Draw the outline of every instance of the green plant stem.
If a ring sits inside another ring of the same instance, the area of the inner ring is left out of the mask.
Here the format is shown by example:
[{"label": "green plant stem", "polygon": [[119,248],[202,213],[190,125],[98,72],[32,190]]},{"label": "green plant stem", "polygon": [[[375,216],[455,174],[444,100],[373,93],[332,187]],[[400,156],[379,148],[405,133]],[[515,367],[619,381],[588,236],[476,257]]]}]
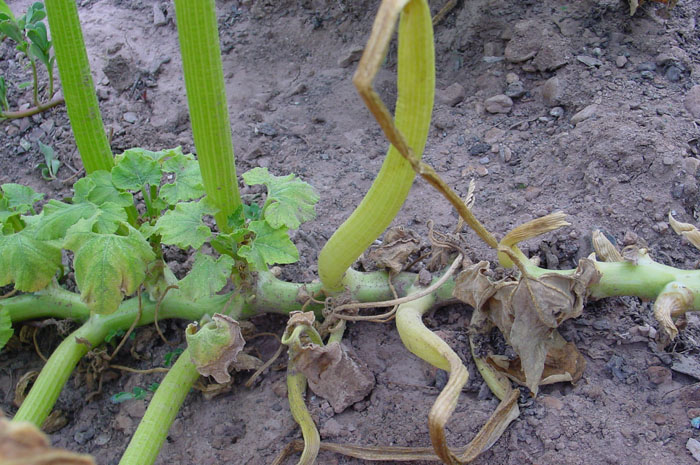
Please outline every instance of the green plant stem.
[{"label": "green plant stem", "polygon": [[294,419],[301,428],[304,441],[304,448],[297,465],[312,465],[314,464],[320,448],[320,436],[313,420],[305,404],[303,395],[306,389],[307,381],[303,374],[296,371],[291,360],[288,368],[287,381],[288,399],[291,412]]},{"label": "green plant stem", "polygon": [[227,219],[241,204],[235,165],[234,151],[224,81],[217,25],[216,9],[214,0],[175,0],[177,24],[189,110],[194,140],[204,185],[207,196],[220,211],[215,216],[219,230],[230,231]]},{"label": "green plant stem", "polygon": [[140,423],[120,461],[120,465],[150,465],[154,463],[171,426],[185,398],[200,375],[190,357],[188,348],[182,353],[166,375],[156,391]]},{"label": "green plant stem", "polygon": [[[245,319],[260,313],[285,313],[302,308],[303,303],[299,298],[302,289],[310,296],[321,290],[321,283],[303,284],[282,282],[269,273],[260,273],[255,288],[246,294],[213,296],[194,303],[180,297],[176,291],[169,293],[160,306],[159,319],[176,318],[199,320],[205,315],[222,311],[228,302],[232,310],[229,314],[236,319]],[[681,270],[654,262],[647,258],[641,258],[639,264],[595,262],[602,279],[590,289],[594,298],[628,295],[649,299],[655,298],[669,282],[678,282],[690,289],[695,297],[692,310],[700,310],[700,270]],[[58,289],[51,289],[40,293],[11,297],[1,301],[3,311],[8,311],[13,322],[42,317],[63,317],[84,321],[90,313],[77,294]],[[56,380],[48,381],[53,374],[39,376],[47,386],[38,388],[43,393],[34,395],[32,389],[21,416],[29,419],[39,426],[50,411],[61,388],[79,359],[87,350],[85,345],[76,343],[72,335],[63,342],[49,360],[50,373],[59,373]],[[422,325],[421,316],[434,304],[450,300],[455,281],[451,280],[434,293],[405,305],[413,311],[403,310],[401,319],[397,314],[397,322],[403,342],[410,350],[439,368],[448,369],[440,353],[416,342],[415,328]],[[115,314],[93,316],[74,334],[99,344],[110,330],[127,329],[138,315],[138,299],[133,298],[123,302]],[[384,272],[362,273],[353,271],[346,274],[345,282],[352,299],[363,302],[389,300],[394,298]],[[155,302],[143,298],[139,326],[153,323],[155,316]],[[400,295],[406,295],[417,275],[403,272],[394,281]],[[528,266],[528,272],[534,275],[549,273],[571,274],[574,270],[547,270],[533,266]],[[307,307],[316,311],[321,309],[321,305],[315,304]],[[56,394],[48,397],[44,391]],[[43,406],[30,406],[36,402]]]},{"label": "green plant stem", "polygon": [[[341,291],[343,275],[353,263],[390,224],[404,203],[416,175],[409,163],[392,144],[389,149],[382,167],[370,189],[353,213],[336,231],[322,249],[318,259],[319,277],[328,291]],[[397,80],[398,98],[396,104],[396,126],[406,136],[406,141],[418,159],[422,156],[429,129],[433,104],[435,72],[433,38],[430,12],[426,2],[410,2],[404,10],[399,21]],[[364,77],[356,74],[355,82]],[[376,56],[381,61],[384,56]]]},{"label": "green plant stem", "polygon": [[37,107],[39,106],[38,91],[39,84],[36,63],[34,59],[30,59],[31,69],[32,69],[33,87],[33,104]]},{"label": "green plant stem", "polygon": [[20,111],[16,111],[0,112],[0,120],[5,119],[15,119],[22,118],[34,115],[59,105],[65,103],[64,97],[59,97],[52,100],[47,103],[43,104],[24,110]]},{"label": "green plant stem", "polygon": [[68,114],[75,139],[85,169],[88,174],[98,170],[110,171],[114,164],[113,157],[101,117],[79,19],[76,2],[72,0],[46,0],[46,9]]},{"label": "green plant stem", "polygon": [[28,421],[40,428],[51,411],[62,389],[79,361],[89,350],[88,345],[77,341],[87,341],[92,345],[96,345],[102,342],[107,334],[105,326],[89,321],[72,333],[58,346],[42,369],[38,378],[13,419],[15,421]]}]

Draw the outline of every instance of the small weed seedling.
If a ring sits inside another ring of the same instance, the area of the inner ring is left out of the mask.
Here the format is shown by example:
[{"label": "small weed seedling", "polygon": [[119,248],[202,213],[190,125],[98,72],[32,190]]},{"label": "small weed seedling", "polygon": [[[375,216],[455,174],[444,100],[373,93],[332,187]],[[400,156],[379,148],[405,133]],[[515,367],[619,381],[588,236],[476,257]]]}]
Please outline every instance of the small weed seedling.
[{"label": "small weed seedling", "polygon": [[[25,14],[16,19],[5,0],[0,0],[0,38],[6,37],[15,43],[16,50],[21,53],[31,70],[32,80],[18,84],[18,88],[22,89],[31,86],[33,107],[29,109],[20,111],[10,111],[8,99],[8,81],[0,75],[0,120],[26,117],[45,110],[64,102],[62,98],[53,99],[54,95],[54,73],[55,57],[51,54],[52,43],[48,38],[47,27],[43,20],[47,15],[43,4],[39,2],[32,3]],[[43,64],[48,76],[48,87],[45,101],[41,102],[39,96],[40,87],[37,63]]]},{"label": "small weed seedling", "polygon": [[[285,446],[273,463],[281,464],[290,453],[300,452],[299,465],[313,465],[321,448],[367,460],[438,460],[450,465],[468,463],[492,445],[519,414],[519,392],[512,383],[524,386],[535,396],[542,384],[580,380],[585,364],[582,355],[556,330],[563,321],[581,315],[586,299],[630,295],[655,300],[654,314],[669,341],[679,333],[673,319],[700,308],[700,270],[686,271],[654,262],[644,248],[615,249],[601,233],[594,233],[595,255],[581,260],[575,270],[545,270],[531,261],[518,249],[518,243],[567,225],[563,213],[554,213],[517,227],[497,240],[470,211],[476,195],[473,185],[463,200],[421,158],[429,130],[435,83],[433,23],[426,0],[383,0],[353,82],[391,144],[381,170],[363,201],[326,243],[319,256],[319,282],[295,283],[279,280],[269,267],[298,261],[299,253],[288,232],[315,218],[316,190],[293,174],[278,176],[261,167],[242,174],[243,183],[266,187],[262,202],[243,202],[239,193],[224,85],[214,0],[174,0],[196,157],[177,148],[156,151],[134,148],[113,157],[106,137],[90,76],[75,0],[45,0],[71,124],[87,175],[74,184],[72,199],[47,201],[39,212],[35,206],[44,196],[28,187],[10,183],[0,186],[0,286],[15,286],[0,302],[0,350],[13,335],[13,324],[38,318],[71,319],[82,324],[54,350],[11,422],[0,420],[0,432],[10,446],[46,422],[60,393],[79,361],[89,352],[96,373],[106,367],[135,371],[109,363],[138,326],[153,324],[161,337],[158,320],[173,318],[195,321],[185,331],[187,346],[166,354],[163,366],[148,371],[168,371],[159,385],[113,395],[113,403],[153,394],[145,414],[122,457],[120,465],[153,465],[183,400],[202,375],[216,380],[204,389],[206,397],[227,387],[232,371],[257,370],[251,381],[270,366],[245,351],[243,320],[266,312],[290,316],[281,341],[288,351],[287,386],[291,414],[301,427],[303,439]],[[362,320],[385,322],[393,320],[406,349],[450,375],[428,415],[430,447],[372,447],[323,443],[303,400],[307,386],[339,412],[368,395],[374,378],[351,360],[342,341],[347,322]],[[490,262],[468,262],[461,237],[430,230],[434,261],[443,268],[433,280],[403,270],[419,239],[403,229],[387,231],[382,246],[371,251],[372,259],[387,271],[357,272],[350,266],[389,226],[406,198],[416,174],[438,190],[460,214],[459,231],[465,222],[493,251],[500,267],[515,269],[499,282],[490,279]],[[463,362],[444,340],[422,323],[424,313],[455,296],[473,308],[469,337],[476,366],[500,403],[473,441],[458,450],[447,445],[445,427],[470,376]],[[383,61],[398,21],[398,99],[393,117],[371,85]],[[194,265],[180,280],[166,263],[164,246],[194,254]],[[15,21],[4,3],[0,5],[5,23],[24,31],[44,13],[32,6],[30,20]],[[700,231],[669,216],[670,226],[700,248]],[[495,352],[485,336],[498,329],[513,350],[510,356]],[[66,251],[71,252],[77,293],[66,289]],[[58,167],[46,153],[46,177],[54,176]],[[367,308],[390,309],[377,317],[361,313]]]}]

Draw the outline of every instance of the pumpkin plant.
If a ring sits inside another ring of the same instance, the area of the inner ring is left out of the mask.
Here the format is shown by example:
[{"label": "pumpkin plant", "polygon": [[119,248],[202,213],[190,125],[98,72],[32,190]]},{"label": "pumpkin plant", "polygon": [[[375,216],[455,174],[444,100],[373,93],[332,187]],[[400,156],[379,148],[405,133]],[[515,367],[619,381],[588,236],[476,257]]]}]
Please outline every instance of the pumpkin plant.
[{"label": "pumpkin plant", "polygon": [[[519,414],[517,382],[535,395],[542,384],[580,379],[586,361],[556,330],[563,321],[580,315],[587,299],[629,294],[656,300],[654,313],[670,339],[678,333],[672,318],[700,307],[700,271],[686,271],[655,263],[641,247],[618,252],[601,234],[595,234],[597,256],[582,259],[575,270],[543,270],[517,248],[519,242],[568,225],[560,212],[521,225],[498,240],[473,216],[474,189],[464,201],[421,158],[430,125],[435,79],[432,20],[426,0],[383,0],[353,82],[391,144],[382,168],[362,203],[324,246],[319,257],[319,282],[293,283],[280,280],[269,270],[272,265],[293,263],[300,257],[287,232],[314,218],[315,190],[293,174],[279,176],[257,167],[240,176],[246,184],[266,187],[263,203],[244,203],[238,188],[213,0],[175,0],[178,29],[196,156],[176,148],[158,151],[133,148],[113,157],[106,139],[93,88],[74,1],[46,0],[70,122],[86,171],[68,201],[49,200],[39,212],[35,205],[44,196],[17,184],[0,185],[0,286],[13,285],[15,289],[0,302],[0,347],[11,337],[13,323],[40,318],[69,318],[82,324],[55,349],[12,421],[41,426],[47,420],[58,396],[79,360],[121,331],[125,340],[135,327],[173,318],[195,321],[186,330],[187,346],[158,386],[120,464],[153,464],[182,401],[200,376],[211,376],[218,383],[229,382],[231,369],[263,371],[267,365],[244,352],[243,320],[265,312],[291,315],[282,339],[289,355],[287,380],[290,410],[302,429],[303,442],[293,442],[282,450],[274,463],[281,463],[290,452],[301,451],[300,464],[313,464],[321,448],[367,460],[439,460],[447,464],[468,463],[492,445]],[[360,399],[335,396],[333,378],[354,382],[359,397],[372,389],[360,365],[349,357],[342,340],[347,322],[362,320],[388,321],[392,318],[406,348],[435,367],[449,371],[449,379],[428,415],[431,447],[375,447],[323,443],[303,400],[307,384],[339,410]],[[452,263],[431,280],[402,270],[416,237],[404,230],[388,231],[383,245],[371,253],[386,271],[358,272],[350,266],[385,231],[404,202],[417,174],[444,195],[465,222],[495,251],[498,263],[507,270],[499,281],[490,277],[488,262],[469,263],[461,235],[430,232],[437,262]],[[434,306],[455,296],[473,308],[470,339],[477,368],[501,403],[471,443],[456,450],[447,445],[444,429],[470,373],[449,345],[424,325],[421,317]],[[398,100],[393,118],[371,85],[383,60],[398,20]],[[195,254],[194,264],[186,275],[178,280],[164,259],[164,246]],[[492,350],[483,336],[497,328],[517,354],[509,358]],[[66,289],[64,251],[70,251],[78,293]],[[693,227],[671,219],[673,228],[699,245],[700,235]],[[379,316],[363,315],[362,308],[393,307]],[[102,360],[109,366],[121,344]]]}]

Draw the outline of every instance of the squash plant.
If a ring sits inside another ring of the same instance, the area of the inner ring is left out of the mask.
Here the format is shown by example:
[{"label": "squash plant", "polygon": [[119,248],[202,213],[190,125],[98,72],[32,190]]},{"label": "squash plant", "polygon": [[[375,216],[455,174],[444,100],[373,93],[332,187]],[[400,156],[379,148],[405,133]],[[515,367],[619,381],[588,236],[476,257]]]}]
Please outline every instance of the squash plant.
[{"label": "squash plant", "polygon": [[[213,0],[175,0],[178,30],[196,157],[177,148],[155,151],[133,148],[113,157],[99,114],[75,3],[71,0],[47,0],[46,5],[70,121],[86,172],[68,201],[50,200],[39,213],[34,206],[43,197],[28,187],[14,184],[0,185],[0,286],[12,284],[18,293],[0,300],[0,348],[11,337],[13,323],[39,318],[68,318],[82,323],[52,354],[12,421],[42,426],[79,359],[116,333],[171,317],[195,321],[186,331],[188,345],[159,385],[120,463],[144,465],[153,463],[183,400],[201,374],[225,383],[229,370],[256,367],[241,351],[244,343],[238,322],[265,312],[291,314],[282,342],[289,347],[288,392],[292,414],[301,427],[304,441],[287,445],[274,462],[281,463],[290,452],[301,451],[300,464],[313,464],[321,448],[369,460],[439,460],[447,464],[468,463],[493,444],[519,413],[514,381],[536,394],[540,384],[578,380],[585,365],[582,355],[556,331],[562,321],[581,315],[586,299],[628,294],[656,300],[655,314],[670,339],[678,333],[672,318],[700,307],[700,271],[685,271],[653,262],[644,249],[634,248],[619,253],[601,234],[594,234],[597,256],[582,259],[575,270],[544,270],[529,260],[516,246],[521,241],[567,225],[560,212],[521,225],[498,240],[471,214],[472,194],[465,202],[420,158],[428,135],[433,100],[435,72],[431,15],[426,0],[383,0],[354,80],[362,99],[376,118],[391,145],[379,174],[361,204],[325,245],[319,256],[319,282],[293,283],[278,280],[268,267],[295,262],[300,257],[287,232],[315,216],[316,191],[293,174],[278,177],[259,167],[241,175],[247,185],[264,185],[267,191],[263,205],[243,203],[239,194]],[[369,447],[323,443],[302,399],[308,380],[313,390],[324,391],[312,374],[318,370],[312,355],[328,351],[343,359],[342,338],[346,322],[361,319],[389,319],[394,316],[401,339],[408,350],[451,375],[428,416],[432,447]],[[354,272],[351,265],[388,226],[405,200],[416,173],[441,192],[478,236],[496,251],[500,266],[515,269],[497,282],[488,276],[489,262],[471,263],[466,259],[460,237],[431,233],[435,251],[453,264],[428,284],[392,261],[389,272]],[[456,450],[447,446],[444,429],[469,374],[460,358],[443,340],[424,326],[422,316],[437,304],[455,296],[474,308],[470,337],[477,368],[501,403],[470,445]],[[371,84],[384,57],[398,19],[398,100],[393,118]],[[165,245],[195,253],[194,265],[185,277],[178,280],[163,259]],[[498,328],[518,356],[510,359],[493,351],[480,335]],[[66,268],[62,252],[70,250],[78,294],[59,284]],[[673,228],[698,245],[700,234],[694,227],[670,219]],[[358,314],[367,307],[395,307],[379,318]],[[234,291],[222,291],[229,282]]]}]

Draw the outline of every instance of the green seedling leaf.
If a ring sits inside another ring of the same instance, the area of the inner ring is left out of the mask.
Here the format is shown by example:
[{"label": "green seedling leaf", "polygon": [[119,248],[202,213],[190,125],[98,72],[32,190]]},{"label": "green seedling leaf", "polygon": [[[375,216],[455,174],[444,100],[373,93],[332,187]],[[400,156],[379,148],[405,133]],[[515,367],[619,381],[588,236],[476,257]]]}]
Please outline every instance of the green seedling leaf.
[{"label": "green seedling leaf", "polygon": [[212,257],[197,251],[194,264],[189,273],[179,282],[178,286],[182,295],[187,298],[193,301],[203,298],[209,297],[219,291],[225,286],[235,261],[228,255],[223,255],[216,260]]},{"label": "green seedling leaf", "polygon": [[167,183],[160,189],[160,197],[170,205],[174,205],[178,202],[197,199],[205,195],[203,183],[199,167],[197,161],[184,155],[179,153],[164,161],[162,165],[163,172],[172,173],[176,176],[173,183]]},{"label": "green seedling leaf", "polygon": [[41,168],[42,176],[45,180],[52,180],[56,179],[56,175],[61,163],[56,157],[53,148],[39,141],[38,144],[40,150],[44,156],[45,162],[37,165],[37,168]]},{"label": "green seedling leaf", "polygon": [[211,246],[220,254],[229,256],[234,258],[238,258],[237,252],[239,247],[248,237],[252,236],[252,232],[245,228],[237,229],[228,234],[222,234],[220,233],[210,241]]},{"label": "green seedling leaf", "polygon": [[6,19],[0,19],[0,33],[4,34],[14,41],[19,44],[23,42],[24,38],[21,30],[18,25],[14,20]]},{"label": "green seedling leaf", "polygon": [[112,234],[101,234],[94,232],[97,222],[97,217],[87,220],[81,219],[67,231],[64,247],[75,252],[74,263],[76,281],[81,292],[81,298],[92,311],[101,314],[108,314],[116,311],[124,296],[133,294],[145,280],[147,264],[156,258],[147,240],[136,229],[125,223],[121,224],[128,232],[127,236]]},{"label": "green seedling leaf", "polygon": [[120,392],[110,397],[110,401],[114,404],[119,404],[132,399],[134,398],[134,394],[126,392]]},{"label": "green seedling leaf", "polygon": [[9,7],[4,0],[0,0],[0,21],[5,21],[10,20],[14,22],[16,22],[15,16],[14,16],[12,11]]},{"label": "green seedling leaf", "polygon": [[173,351],[166,353],[164,357],[164,365],[167,367],[171,366],[175,361],[184,351],[184,349],[180,348],[178,348]]},{"label": "green seedling leaf", "polygon": [[245,342],[241,333],[239,323],[230,317],[220,314],[214,314],[212,320],[198,328],[197,324],[190,324],[186,329],[186,338],[192,361],[195,365],[198,372],[204,376],[213,376],[217,383],[225,383],[231,380],[228,370],[229,366],[236,362],[236,357],[243,348]]},{"label": "green seedling leaf", "polygon": [[110,330],[104,340],[105,340],[106,343],[111,343],[113,339],[117,338],[121,338],[125,333],[126,332],[122,329],[118,329],[120,330]]},{"label": "green seedling leaf", "polygon": [[144,389],[138,386],[134,387],[131,393],[127,392],[120,392],[110,397],[110,402],[117,404],[130,400],[137,400],[144,399],[149,391],[154,392],[158,388],[158,383],[153,383],[148,387],[148,391]]},{"label": "green seedling leaf", "polygon": [[149,159],[160,163],[163,160],[169,157],[172,157],[183,153],[180,147],[175,148],[156,152],[151,151],[141,148],[133,148],[125,150],[122,154],[116,156],[115,161],[117,164],[121,162],[121,160],[127,157],[135,155]]},{"label": "green seedling leaf", "polygon": [[273,228],[265,221],[260,220],[251,222],[248,229],[256,235],[250,244],[245,244],[240,247],[237,254],[246,259],[255,270],[260,271],[267,269],[266,265],[279,264],[287,264],[296,262],[299,258],[298,251],[292,242],[287,232],[287,228],[283,227],[278,229]]},{"label": "green seedling leaf", "polygon": [[159,383],[155,382],[149,385],[147,389],[149,391],[155,393],[159,386]]},{"label": "green seedling leaf", "polygon": [[45,195],[36,192],[30,187],[12,183],[6,183],[1,186],[3,193],[2,197],[7,201],[7,206],[9,211],[17,212],[21,213],[34,212],[34,204],[42,199]]},{"label": "green seedling leaf", "polygon": [[253,221],[261,219],[262,210],[260,206],[254,203],[249,205],[244,203],[242,206],[244,218],[247,220]]},{"label": "green seedling leaf", "polygon": [[135,191],[140,190],[147,185],[159,186],[162,174],[158,162],[147,156],[142,151],[132,150],[123,153],[116,161],[117,165],[112,170],[112,182],[119,189]]},{"label": "green seedling leaf", "polygon": [[196,249],[200,248],[204,242],[208,240],[212,234],[210,229],[202,220],[203,215],[213,215],[217,211],[208,205],[203,199],[202,201],[181,203],[177,204],[174,210],[168,211],[156,222],[155,231],[160,234],[162,243],[167,244],[176,245],[182,249],[186,249],[191,246]]},{"label": "green seedling leaf", "polygon": [[30,228],[26,228],[14,234],[0,236],[0,287],[14,282],[15,288],[24,292],[35,292],[47,286],[61,266],[61,249],[53,243],[37,240]]},{"label": "green seedling leaf", "polygon": [[0,351],[2,350],[13,334],[12,323],[9,312],[0,305]]},{"label": "green seedling leaf", "polygon": [[41,2],[34,2],[28,9],[26,14],[21,18],[20,17],[20,22],[23,22],[25,27],[28,25],[33,24],[46,18],[46,12],[44,6]]},{"label": "green seedling leaf", "polygon": [[257,167],[243,174],[244,181],[249,185],[264,184],[267,188],[268,194],[263,213],[264,218],[274,228],[285,226],[291,229],[297,229],[301,223],[315,218],[314,204],[319,200],[319,196],[310,185],[302,181],[292,174],[280,177],[270,174],[266,168]]}]

